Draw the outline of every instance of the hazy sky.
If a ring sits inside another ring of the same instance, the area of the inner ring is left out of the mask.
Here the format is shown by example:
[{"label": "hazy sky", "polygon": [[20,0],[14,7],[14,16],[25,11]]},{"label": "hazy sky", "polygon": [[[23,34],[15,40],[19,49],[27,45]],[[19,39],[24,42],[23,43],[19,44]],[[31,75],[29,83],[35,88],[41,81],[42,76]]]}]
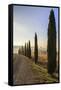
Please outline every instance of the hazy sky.
[{"label": "hazy sky", "polygon": [[[48,27],[49,17],[50,11],[52,8],[44,7],[36,7],[22,6],[14,6],[14,10],[13,17],[14,21],[13,19],[14,28],[13,26],[14,30],[13,28],[14,31],[13,36],[13,44],[16,45],[24,45],[26,41],[27,43],[29,39],[31,42],[31,46],[34,46],[34,41],[35,31],[37,33],[38,41],[38,46],[41,47],[46,48],[47,46],[47,35]],[[58,34],[58,8],[53,8],[54,12],[55,16],[56,24],[56,30]]]}]

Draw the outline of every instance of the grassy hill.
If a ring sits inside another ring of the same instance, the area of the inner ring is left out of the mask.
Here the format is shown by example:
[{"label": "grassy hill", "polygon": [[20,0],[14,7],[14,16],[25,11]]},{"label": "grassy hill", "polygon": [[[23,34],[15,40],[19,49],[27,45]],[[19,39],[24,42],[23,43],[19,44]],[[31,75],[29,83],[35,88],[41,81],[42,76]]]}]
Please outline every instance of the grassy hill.
[{"label": "grassy hill", "polygon": [[[32,69],[34,73],[34,74],[38,74],[39,80],[41,81],[42,79],[42,83],[51,83],[58,82],[58,79],[53,77],[49,74],[47,73],[47,69],[43,68],[40,64],[40,66],[34,63],[32,65]],[[35,77],[35,79],[36,79],[36,78]]]}]

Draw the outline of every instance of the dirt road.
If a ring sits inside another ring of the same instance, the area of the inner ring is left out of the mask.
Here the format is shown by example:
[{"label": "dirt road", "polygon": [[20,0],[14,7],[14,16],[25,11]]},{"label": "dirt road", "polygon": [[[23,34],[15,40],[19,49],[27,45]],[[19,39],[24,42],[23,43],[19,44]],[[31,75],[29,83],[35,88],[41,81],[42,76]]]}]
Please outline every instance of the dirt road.
[{"label": "dirt road", "polygon": [[29,60],[32,60],[22,55],[14,55],[14,61],[13,70],[14,74],[13,72],[14,84],[18,85],[16,84],[27,84],[38,83],[39,82],[39,78],[37,81],[35,78],[36,76],[32,70],[32,61]]}]

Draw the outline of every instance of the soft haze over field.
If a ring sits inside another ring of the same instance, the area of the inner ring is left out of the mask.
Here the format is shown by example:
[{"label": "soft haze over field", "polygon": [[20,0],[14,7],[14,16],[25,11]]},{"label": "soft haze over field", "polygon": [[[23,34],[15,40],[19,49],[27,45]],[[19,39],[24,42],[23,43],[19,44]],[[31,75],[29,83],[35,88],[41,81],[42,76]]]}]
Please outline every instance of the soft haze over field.
[{"label": "soft haze over field", "polygon": [[[14,25],[14,33],[13,40],[13,44],[18,46],[19,45],[24,45],[26,41],[27,42],[29,39],[31,42],[31,46],[34,46],[34,41],[35,31],[37,33],[38,39],[38,46],[44,48],[48,47],[47,46],[47,33],[48,27],[49,17],[50,11],[52,8],[44,7],[35,7],[21,6],[14,6],[14,17],[13,15],[14,19],[13,21]],[[55,16],[56,24],[56,28],[57,34],[58,36],[58,8],[53,8],[54,12]]]}]

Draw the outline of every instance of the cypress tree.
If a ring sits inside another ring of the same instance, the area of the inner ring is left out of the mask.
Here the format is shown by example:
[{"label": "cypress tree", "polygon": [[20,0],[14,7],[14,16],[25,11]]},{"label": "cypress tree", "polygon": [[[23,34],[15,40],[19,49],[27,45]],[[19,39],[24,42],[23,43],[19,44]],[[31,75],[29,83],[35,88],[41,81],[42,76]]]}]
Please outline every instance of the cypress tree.
[{"label": "cypress tree", "polygon": [[56,24],[55,20],[54,11],[52,10],[51,9],[49,18],[48,31],[48,45],[47,43],[48,47],[47,45],[48,58],[48,73],[53,74],[55,72],[56,66]]},{"label": "cypress tree", "polygon": [[24,55],[24,47],[22,45],[22,55]]},{"label": "cypress tree", "polygon": [[21,54],[21,51],[19,47],[18,54]]},{"label": "cypress tree", "polygon": [[28,45],[29,49],[28,51],[29,57],[30,59],[31,57],[31,50],[30,39],[29,41],[29,47]]},{"label": "cypress tree", "polygon": [[34,51],[35,63],[37,63],[38,57],[38,47],[37,38],[37,34],[35,32],[35,46]]},{"label": "cypress tree", "polygon": [[26,44],[26,57],[27,55],[27,42]]},{"label": "cypress tree", "polygon": [[29,56],[29,52],[27,51],[29,51],[28,44],[27,42],[27,49],[26,50],[27,54],[26,52],[27,58]]},{"label": "cypress tree", "polygon": [[26,55],[26,42],[25,44],[25,57]]}]

